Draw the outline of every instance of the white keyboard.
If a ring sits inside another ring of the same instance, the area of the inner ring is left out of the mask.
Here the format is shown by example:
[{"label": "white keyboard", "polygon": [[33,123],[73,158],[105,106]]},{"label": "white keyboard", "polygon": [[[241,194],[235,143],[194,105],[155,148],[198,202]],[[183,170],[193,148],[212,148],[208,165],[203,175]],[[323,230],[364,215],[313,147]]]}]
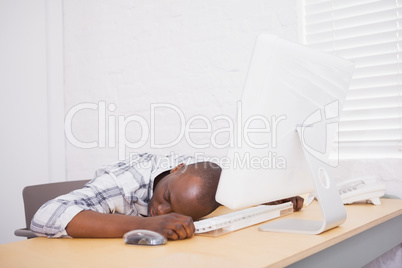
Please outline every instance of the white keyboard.
[{"label": "white keyboard", "polygon": [[293,206],[292,202],[288,202],[283,204],[275,205],[262,205],[241,210],[218,216],[211,218],[204,219],[199,221],[195,221],[194,224],[196,229],[195,234],[204,234],[213,236],[217,236],[222,234],[240,229],[263,222],[272,219],[282,216],[290,214],[293,212]]}]

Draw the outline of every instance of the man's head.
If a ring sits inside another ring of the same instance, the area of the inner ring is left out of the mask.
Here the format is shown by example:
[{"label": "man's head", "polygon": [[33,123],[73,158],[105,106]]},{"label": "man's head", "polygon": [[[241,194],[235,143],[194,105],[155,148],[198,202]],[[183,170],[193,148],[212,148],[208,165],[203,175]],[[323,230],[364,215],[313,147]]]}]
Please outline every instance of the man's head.
[{"label": "man's head", "polygon": [[181,164],[175,168],[155,186],[154,194],[149,204],[148,211],[153,216],[166,214],[172,212],[190,216],[195,220],[204,216],[215,210],[220,205],[215,201],[215,196],[221,172],[221,168],[217,164],[210,162],[200,162],[188,165]]}]

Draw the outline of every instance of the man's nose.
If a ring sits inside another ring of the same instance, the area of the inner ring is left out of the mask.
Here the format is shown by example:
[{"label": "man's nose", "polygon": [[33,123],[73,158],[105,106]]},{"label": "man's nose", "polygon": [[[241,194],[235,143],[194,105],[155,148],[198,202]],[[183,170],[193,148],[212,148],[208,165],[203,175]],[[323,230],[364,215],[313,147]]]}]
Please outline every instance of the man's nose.
[{"label": "man's nose", "polygon": [[168,214],[168,213],[172,212],[170,204],[164,203],[163,204],[159,204],[157,208],[157,214],[160,215]]}]

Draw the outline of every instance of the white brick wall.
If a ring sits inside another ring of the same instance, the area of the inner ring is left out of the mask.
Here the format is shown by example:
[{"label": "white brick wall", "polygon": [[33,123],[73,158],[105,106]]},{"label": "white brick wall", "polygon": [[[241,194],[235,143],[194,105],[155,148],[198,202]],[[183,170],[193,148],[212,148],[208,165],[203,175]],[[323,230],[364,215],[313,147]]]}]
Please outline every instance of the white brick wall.
[{"label": "white brick wall", "polygon": [[[65,75],[66,113],[75,105],[87,102],[98,104],[99,100],[115,104],[117,108],[113,112],[106,110],[106,116],[117,120],[117,116],[139,115],[150,124],[150,104],[155,103],[169,103],[180,109],[188,120],[193,115],[203,115],[211,119],[211,132],[221,129],[229,126],[224,120],[212,121],[213,116],[226,115],[234,119],[236,111],[236,101],[240,99],[242,89],[256,36],[262,32],[268,32],[290,40],[297,40],[296,0],[257,0],[245,1],[219,0],[125,1],[70,0],[64,1]],[[66,154],[68,179],[78,179],[91,178],[95,169],[102,164],[106,164],[118,160],[118,148],[106,143],[106,148],[81,149],[67,142]],[[72,120],[73,134],[78,140],[88,142],[98,140],[98,111],[88,109],[77,112]],[[175,140],[180,132],[180,117],[171,109],[157,109],[155,136],[157,143],[167,143]],[[147,142],[137,150],[129,150],[142,152],[192,154],[196,152],[203,152],[208,155],[222,155],[227,151],[212,146],[204,149],[193,148],[184,137],[178,144],[169,148],[159,149],[150,148],[150,138]],[[139,141],[143,132],[138,123],[133,122],[127,125],[125,132],[128,140]],[[190,135],[191,141],[198,143],[205,143],[211,140],[211,133]],[[216,140],[221,144],[228,141],[228,133],[221,133]],[[199,119],[193,122],[190,127],[206,127]]]}]

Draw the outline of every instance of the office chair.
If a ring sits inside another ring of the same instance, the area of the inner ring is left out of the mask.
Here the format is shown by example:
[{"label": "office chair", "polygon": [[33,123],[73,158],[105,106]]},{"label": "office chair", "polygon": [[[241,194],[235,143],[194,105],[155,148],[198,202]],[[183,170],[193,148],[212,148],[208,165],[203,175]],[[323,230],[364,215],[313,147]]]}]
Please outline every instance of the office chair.
[{"label": "office chair", "polygon": [[17,229],[14,233],[16,236],[20,236],[30,238],[37,237],[30,229],[30,224],[31,220],[36,212],[44,203],[61,195],[65,194],[69,192],[83,187],[90,180],[81,180],[79,181],[68,181],[52,183],[29,186],[25,187],[22,192],[24,204],[26,225],[26,228]]}]

